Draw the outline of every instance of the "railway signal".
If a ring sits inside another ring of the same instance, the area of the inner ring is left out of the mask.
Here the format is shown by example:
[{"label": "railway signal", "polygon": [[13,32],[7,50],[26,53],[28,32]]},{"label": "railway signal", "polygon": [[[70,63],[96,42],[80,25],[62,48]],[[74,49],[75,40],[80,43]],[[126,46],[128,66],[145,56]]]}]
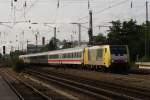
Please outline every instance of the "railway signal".
[{"label": "railway signal", "polygon": [[42,37],[42,45],[45,45],[45,37]]},{"label": "railway signal", "polygon": [[6,53],[6,48],[7,47],[3,46],[3,52],[4,56]]}]

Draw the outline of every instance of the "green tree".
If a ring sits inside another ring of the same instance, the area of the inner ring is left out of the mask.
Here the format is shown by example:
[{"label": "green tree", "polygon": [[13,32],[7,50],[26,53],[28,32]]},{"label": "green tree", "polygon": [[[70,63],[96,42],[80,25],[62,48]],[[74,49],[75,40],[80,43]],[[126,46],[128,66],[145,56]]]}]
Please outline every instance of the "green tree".
[{"label": "green tree", "polygon": [[58,42],[61,40],[56,39],[53,37],[52,37],[48,45],[48,49],[50,50],[54,50],[59,49],[58,44]]},{"label": "green tree", "polygon": [[[149,54],[145,55],[144,56],[142,60],[147,61],[147,60],[150,60],[150,52],[149,52],[150,51],[150,20],[147,25],[145,23],[142,24],[142,27],[143,27],[143,32],[145,33],[143,35],[144,37],[143,37],[143,41],[144,43],[143,44],[144,44],[144,47],[143,48],[145,48],[145,44],[147,49],[147,53]],[[144,50],[143,52],[145,52]],[[146,42],[146,43],[145,43]],[[144,49],[145,50],[145,49]]]},{"label": "green tree", "polygon": [[112,26],[110,28],[108,36],[108,40],[110,44],[126,45],[130,46],[129,47],[130,55],[132,61],[135,61],[136,59],[136,57],[137,55],[141,57],[144,55],[144,27],[141,25],[137,25],[136,21],[131,20],[129,21],[125,21],[121,23],[120,21],[114,21],[112,22]]},{"label": "green tree", "polygon": [[115,44],[122,43],[119,41],[121,41],[120,37],[121,31],[121,23],[118,19],[117,21],[112,21],[112,25],[113,26],[109,27],[108,39],[107,39],[110,45],[111,44]]},{"label": "green tree", "polygon": [[106,39],[107,40],[105,36],[103,34],[99,34],[95,37],[94,42],[98,44],[102,44],[106,43]]},{"label": "green tree", "polygon": [[49,45],[48,44],[46,45],[45,46],[41,48],[40,52],[44,52],[49,51],[49,47],[48,49]]},{"label": "green tree", "polygon": [[65,40],[64,39],[62,43],[63,45],[62,49],[71,48],[72,47],[72,43],[70,42],[68,42]]}]

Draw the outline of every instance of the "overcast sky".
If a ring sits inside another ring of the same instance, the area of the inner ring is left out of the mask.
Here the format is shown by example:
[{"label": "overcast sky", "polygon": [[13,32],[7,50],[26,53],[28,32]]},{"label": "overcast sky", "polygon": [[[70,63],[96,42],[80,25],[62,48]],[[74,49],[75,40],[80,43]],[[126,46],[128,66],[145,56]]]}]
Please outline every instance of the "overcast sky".
[{"label": "overcast sky", "polygon": [[[0,22],[9,22],[0,24],[0,53],[2,50],[2,45],[6,45],[7,52],[9,52],[12,45],[14,50],[19,48],[20,49],[22,49],[22,43],[25,50],[26,46],[26,42],[28,39],[31,43],[35,43],[35,33],[36,35],[38,31],[39,32],[38,36],[38,40],[39,40],[38,44],[41,44],[41,40],[42,36],[46,36],[47,43],[53,35],[53,28],[51,28],[57,26],[57,38],[61,40],[65,39],[69,41],[71,40],[71,34],[72,36],[72,40],[77,40],[78,38],[78,29],[77,25],[73,25],[69,23],[73,23],[71,22],[84,23],[82,26],[82,41],[88,41],[88,37],[87,30],[89,18],[88,0],[18,0],[17,2],[13,2],[13,0],[0,0]],[[93,23],[94,33],[92,34],[96,35],[100,33],[106,35],[107,35],[107,30],[109,29],[105,27],[101,27],[99,30],[99,25],[103,25],[110,26],[110,22],[114,20],[122,20],[120,21],[130,20],[131,18],[136,19],[139,25],[145,21],[145,4],[146,0],[93,0],[89,0],[90,4],[90,8],[93,12]],[[45,26],[44,23],[52,23],[47,26]],[[148,6],[150,9],[150,0],[147,0],[149,2]],[[25,21],[30,21],[28,20],[32,21],[30,23]],[[32,23],[39,23],[37,24],[30,24]],[[26,6],[25,4],[26,1]]]}]

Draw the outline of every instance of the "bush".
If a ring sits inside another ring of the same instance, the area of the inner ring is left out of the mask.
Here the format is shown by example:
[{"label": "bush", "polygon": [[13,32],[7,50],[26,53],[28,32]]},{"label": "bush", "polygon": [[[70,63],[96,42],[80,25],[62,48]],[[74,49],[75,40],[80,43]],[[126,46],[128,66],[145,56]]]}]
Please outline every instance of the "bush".
[{"label": "bush", "polygon": [[149,62],[150,60],[150,58],[145,56],[138,61],[143,62]]},{"label": "bush", "polygon": [[17,72],[22,72],[20,71],[24,70],[25,66],[22,60],[17,59],[13,59],[12,62],[12,66],[13,70]]}]

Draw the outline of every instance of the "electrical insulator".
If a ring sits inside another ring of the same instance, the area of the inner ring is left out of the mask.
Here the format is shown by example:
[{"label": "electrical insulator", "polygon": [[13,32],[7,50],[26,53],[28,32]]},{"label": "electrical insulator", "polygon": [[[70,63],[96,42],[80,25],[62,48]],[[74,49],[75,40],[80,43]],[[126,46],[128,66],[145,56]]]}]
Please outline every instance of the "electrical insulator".
[{"label": "electrical insulator", "polygon": [[14,2],[17,2],[17,0],[14,0]]},{"label": "electrical insulator", "polygon": [[25,8],[27,5],[26,0],[24,6]]}]

